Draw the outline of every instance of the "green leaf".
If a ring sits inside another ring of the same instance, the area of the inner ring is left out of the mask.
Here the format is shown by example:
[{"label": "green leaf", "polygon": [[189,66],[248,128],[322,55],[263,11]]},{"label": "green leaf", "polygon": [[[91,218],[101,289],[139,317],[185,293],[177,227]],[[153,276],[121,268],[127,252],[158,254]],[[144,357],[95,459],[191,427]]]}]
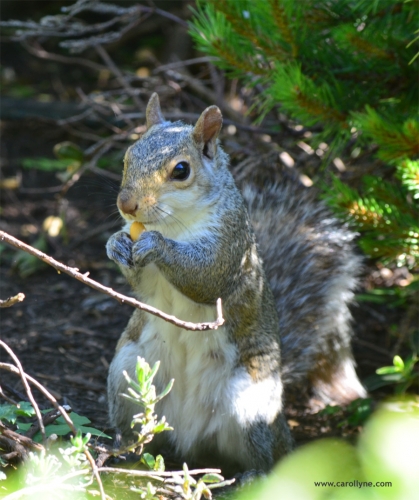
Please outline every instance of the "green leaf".
[{"label": "green leaf", "polygon": [[[34,256],[23,251],[17,251],[15,259],[13,263],[13,268],[17,270],[19,274],[22,278],[26,278],[42,269],[48,267],[46,263]],[[47,242],[45,237],[42,235],[37,238],[37,239],[32,246],[43,252],[47,252]]]},{"label": "green leaf", "polygon": [[112,439],[112,437],[95,428],[86,426],[79,426],[81,427],[77,427],[77,430],[81,431],[83,434],[88,433],[95,436],[102,437],[109,439]]},{"label": "green leaf", "polygon": [[159,394],[158,399],[159,400],[160,400],[166,396],[171,390],[173,386],[174,382],[174,379],[171,379],[164,390]]},{"label": "green leaf", "polygon": [[160,433],[166,430],[170,430],[172,429],[168,424],[167,422],[163,422],[158,424],[153,428],[153,433],[156,434]]},{"label": "green leaf", "polygon": [[35,412],[31,404],[27,402],[20,402],[18,407],[14,405],[10,404],[0,404],[0,421],[7,421],[12,424],[16,424],[17,417],[21,416],[26,417],[30,417],[35,415]]},{"label": "green leaf", "polygon": [[[72,432],[72,431],[67,424],[60,424],[58,425],[52,424],[45,427],[46,436],[48,437],[55,433],[58,436],[65,436]],[[111,436],[107,435],[101,431],[91,427],[81,426],[76,429],[84,434],[91,433],[89,434],[110,439],[112,439]],[[34,436],[33,441],[40,442],[42,438],[39,432]]]},{"label": "green leaf", "polygon": [[[77,431],[83,434],[87,434],[88,433],[92,435],[109,439],[113,439],[110,436],[95,428],[85,425],[91,422],[89,418],[80,415],[72,411],[71,418],[73,423]],[[46,426],[45,430],[46,432],[46,436],[48,437],[55,433],[58,436],[64,436],[68,434],[72,431],[62,416],[60,416],[51,424]],[[41,436],[39,432],[34,437],[34,441],[41,442]]]},{"label": "green leaf", "polygon": [[157,455],[156,460],[154,467],[154,470],[160,472],[164,472],[165,470],[165,465],[164,458],[161,456],[163,455]]},{"label": "green leaf", "polygon": [[149,376],[149,377],[152,381],[154,377],[158,370],[160,366],[160,361],[156,361],[156,362],[153,367]]},{"label": "green leaf", "polygon": [[321,415],[334,415],[342,411],[342,407],[338,405],[328,405],[318,413]]},{"label": "green leaf", "polygon": [[376,372],[378,375],[393,374],[399,373],[401,371],[397,368],[399,367],[391,366],[385,366],[387,367],[382,367],[377,369]]},{"label": "green leaf", "polygon": [[17,424],[18,431],[25,432],[31,428],[33,424],[29,422],[17,422],[16,426]]},{"label": "green leaf", "polygon": [[400,373],[388,373],[390,374],[385,374],[381,375],[382,379],[387,382],[390,383],[398,383],[403,380],[403,375]]},{"label": "green leaf", "polygon": [[84,153],[79,146],[69,141],[65,141],[55,145],[53,149],[54,153],[59,160],[76,160],[82,163],[85,159]]},{"label": "green leaf", "polygon": [[351,402],[347,409],[350,413],[347,419],[347,423],[352,426],[356,426],[364,424],[367,419],[372,413],[372,398],[367,398],[365,399],[358,399]]},{"label": "green leaf", "polygon": [[18,407],[14,407],[16,408],[16,413],[19,417],[20,416],[30,417],[35,415],[35,411],[31,404],[32,403],[27,402],[23,401],[25,402],[20,402],[18,403]]},{"label": "green leaf", "polygon": [[41,157],[42,158],[26,158],[22,160],[22,166],[26,169],[34,169],[51,172],[52,171],[62,171],[67,169],[75,161],[71,159],[53,159]]},{"label": "green leaf", "polygon": [[147,466],[150,470],[154,470],[154,469],[156,462],[155,458],[150,454],[148,453],[143,453],[140,462]]},{"label": "green leaf", "polygon": [[418,361],[419,359],[416,354],[412,354],[406,359],[405,364],[405,372],[410,373],[411,373],[414,367]]},{"label": "green leaf", "polygon": [[216,483],[220,482],[224,480],[224,477],[219,474],[213,473],[209,473],[211,474],[206,474],[200,479],[206,483]]},{"label": "green leaf", "polygon": [[390,385],[394,383],[394,381],[391,381],[385,380],[383,376],[374,374],[369,376],[362,381],[363,385],[366,387],[368,391],[373,391],[382,387],[384,387]]},{"label": "green leaf", "polygon": [[[82,416],[72,411],[71,415],[71,419],[73,423],[76,428],[83,425],[91,423],[90,419],[84,416]],[[57,424],[58,423],[65,424],[67,425],[65,419],[61,416],[56,419]]]},{"label": "green leaf", "polygon": [[393,362],[394,366],[398,368],[400,370],[398,371],[403,371],[405,367],[405,366],[404,362],[400,356],[396,355],[395,357],[394,355]]}]

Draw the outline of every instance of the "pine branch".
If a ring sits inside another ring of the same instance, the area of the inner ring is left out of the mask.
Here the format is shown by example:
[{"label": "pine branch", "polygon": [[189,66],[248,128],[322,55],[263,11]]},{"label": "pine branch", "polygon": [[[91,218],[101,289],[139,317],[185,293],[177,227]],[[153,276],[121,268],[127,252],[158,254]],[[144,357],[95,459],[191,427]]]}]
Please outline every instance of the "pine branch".
[{"label": "pine branch", "polygon": [[299,64],[291,63],[287,65],[282,65],[275,70],[273,84],[271,88],[271,92],[276,100],[281,103],[284,109],[289,113],[291,117],[303,123],[307,126],[324,125],[332,132],[337,132],[338,129],[348,129],[347,119],[346,115],[339,110],[332,93],[329,87],[316,85],[312,79],[304,75]]},{"label": "pine branch", "polygon": [[269,0],[269,2],[274,21],[282,37],[286,43],[288,43],[291,48],[291,54],[294,59],[298,56],[298,47],[294,36],[291,29],[289,20],[284,8],[280,3],[274,0]]},{"label": "pine branch", "polygon": [[419,200],[419,160],[414,161],[408,160],[404,160],[397,168],[397,176],[401,181],[408,191],[412,192],[414,200]]},{"label": "pine branch", "polygon": [[419,224],[417,218],[418,206],[408,200],[407,191],[404,186],[396,186],[373,177],[365,177],[361,195],[355,190],[342,183],[338,178],[333,177],[333,187],[326,190],[326,201],[336,214],[342,218],[361,234],[359,245],[366,254],[375,258],[379,258],[385,263],[396,261],[414,269],[419,263]]},{"label": "pine branch", "polygon": [[400,159],[408,158],[412,158],[419,155],[419,122],[413,118],[405,121],[402,126],[395,122],[385,118],[369,106],[366,106],[364,113],[352,113],[353,117],[358,124],[358,127],[379,146],[378,157],[386,162],[393,162]]},{"label": "pine branch", "polygon": [[[250,40],[242,37],[238,38],[232,26],[223,13],[214,9],[212,5],[207,5],[204,11],[198,3],[198,8],[195,12],[195,21],[191,28],[190,34],[198,44],[201,50],[209,55],[219,58],[216,64],[223,69],[228,70],[232,75],[246,77],[246,75],[266,75],[270,69],[262,53],[254,43]],[[255,54],[261,55],[260,59],[256,58]]]}]

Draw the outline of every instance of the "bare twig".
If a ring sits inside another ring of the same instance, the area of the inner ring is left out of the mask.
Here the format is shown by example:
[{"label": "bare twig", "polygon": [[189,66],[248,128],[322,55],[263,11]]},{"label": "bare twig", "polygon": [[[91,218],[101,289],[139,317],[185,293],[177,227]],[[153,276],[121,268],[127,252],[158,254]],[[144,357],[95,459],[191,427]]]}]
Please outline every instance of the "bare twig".
[{"label": "bare twig", "polygon": [[143,303],[131,297],[126,296],[89,278],[88,277],[88,272],[84,274],[80,273],[78,269],[69,267],[56,260],[44,253],[28,245],[6,233],[0,230],[0,240],[4,241],[14,247],[27,252],[43,261],[56,269],[69,275],[94,289],[106,294],[110,296],[119,302],[124,303],[145,311],[158,317],[168,322],[187,330],[198,331],[215,330],[224,324],[221,307],[221,299],[217,299],[217,306],[218,316],[215,322],[194,323],[182,321],[174,316],[165,313],[153,307]]},{"label": "bare twig", "polygon": [[[43,415],[43,420],[44,426],[50,425],[52,423],[58,418],[61,416],[61,412],[59,410],[55,409],[54,409]],[[37,421],[36,423],[32,425],[24,435],[27,437],[32,439],[39,430],[39,424]],[[70,406],[66,411],[71,411],[71,410]]]},{"label": "bare twig", "polygon": [[145,6],[141,6],[141,9],[146,12],[148,11],[155,12],[155,13],[161,15],[159,16],[165,17],[169,19],[186,28],[186,29],[190,27],[186,21],[171,13],[155,7],[150,8]]},{"label": "bare twig", "polygon": [[182,68],[186,66],[195,64],[206,63],[214,61],[218,61],[219,59],[218,57],[210,56],[204,56],[181,61],[177,61],[163,65],[159,66],[153,70],[153,74],[157,74],[163,72],[167,70],[172,69]]},{"label": "bare twig", "polygon": [[105,493],[98,468],[90,452],[91,451],[85,450],[85,454],[88,460],[98,484],[102,500],[106,500],[106,496]]},{"label": "bare twig", "polygon": [[0,308],[4,308],[13,306],[14,305],[19,302],[21,302],[25,299],[25,295],[22,293],[18,293],[18,294],[12,297],[10,297],[4,300],[0,300]]},{"label": "bare twig", "polygon": [[[216,93],[207,87],[198,79],[189,74],[185,68],[179,71],[171,70],[166,70],[165,72],[167,76],[176,80],[177,81],[182,81],[189,86],[190,89],[198,96],[206,102],[211,104],[218,101]],[[231,107],[227,102],[223,101],[220,105],[224,114],[236,122],[241,123],[245,123],[249,120],[245,116]]]},{"label": "bare twig", "polygon": [[3,388],[9,393],[13,395],[17,400],[19,402],[27,401],[27,396],[8,384],[3,382],[2,384],[2,388]]},{"label": "bare twig", "polygon": [[90,166],[89,169],[91,172],[100,176],[106,177],[110,179],[119,183],[121,182],[122,175],[118,174],[99,168],[95,166]]},{"label": "bare twig", "polygon": [[[44,447],[38,443],[34,442],[31,437],[22,435],[10,429],[0,421],[0,445],[2,452],[2,458],[8,460],[16,458],[25,459],[27,455],[27,450],[30,449],[40,451],[44,449]],[[11,451],[8,453],[3,453],[5,448]]]},{"label": "bare twig", "polygon": [[26,39],[21,44],[33,55],[39,58],[49,60],[66,64],[75,64],[84,66],[89,68],[95,71],[101,71],[109,69],[105,66],[81,57],[70,57],[59,54],[49,52],[44,49],[37,40],[30,39],[32,40],[29,44]]},{"label": "bare twig", "polygon": [[7,401],[9,403],[15,406],[18,406],[19,403],[6,395],[3,390],[2,386],[0,386],[0,397],[1,397]]},{"label": "bare twig", "polygon": [[117,225],[117,221],[107,222],[108,223],[101,224],[93,228],[92,230],[84,232],[81,236],[75,239],[70,243],[68,247],[72,250],[82,243],[99,234],[102,234],[109,230],[114,229]]},{"label": "bare twig", "polygon": [[[167,477],[171,477],[174,475],[179,475],[183,476],[185,473],[185,471],[170,471],[166,472],[158,471],[146,471],[129,469],[106,467],[102,467],[98,469],[101,472],[108,472],[124,474],[140,477],[159,478],[156,476]],[[195,469],[188,471],[188,475],[209,474],[221,474],[221,469]]]},{"label": "bare twig", "polygon": [[98,53],[110,70],[118,79],[122,86],[128,93],[133,99],[137,107],[141,110],[142,106],[137,95],[127,81],[121,71],[113,61],[107,52],[102,45],[99,44],[94,47]]},{"label": "bare twig", "polygon": [[0,346],[2,346],[13,360],[15,363],[20,376],[28,398],[31,403],[37,417],[40,431],[42,435],[43,441],[47,440],[46,439],[45,429],[42,418],[42,415],[36,402],[33,396],[29,385],[27,381],[21,364],[18,358],[10,348],[7,344],[0,340]]}]

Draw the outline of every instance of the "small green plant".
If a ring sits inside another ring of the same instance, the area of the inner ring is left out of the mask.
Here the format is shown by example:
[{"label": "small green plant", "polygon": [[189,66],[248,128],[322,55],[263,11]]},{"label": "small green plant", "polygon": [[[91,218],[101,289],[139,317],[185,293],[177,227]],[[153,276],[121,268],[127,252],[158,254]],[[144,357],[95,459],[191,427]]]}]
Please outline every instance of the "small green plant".
[{"label": "small green plant", "polygon": [[137,436],[137,441],[129,446],[130,451],[134,451],[138,454],[142,453],[144,445],[150,442],[156,434],[173,429],[167,423],[164,416],[158,421],[157,416],[154,412],[156,404],[169,393],[173,386],[174,378],[169,382],[164,390],[157,396],[156,391],[153,381],[161,363],[157,360],[152,369],[143,358],[138,357],[136,367],[136,377],[138,382],[134,382],[125,370],[124,375],[129,385],[128,390],[128,394],[122,394],[122,396],[143,408],[143,411],[133,416],[131,426]]},{"label": "small green plant", "polygon": [[348,426],[355,427],[365,424],[365,423],[372,413],[372,398],[358,398],[350,403],[345,409],[338,405],[327,405],[320,413],[320,415],[331,416],[345,415],[346,418],[339,423],[338,427]]},{"label": "small green plant", "polygon": [[75,437],[70,438],[70,443],[63,447],[56,449],[44,449],[38,453],[31,452],[27,461],[24,466],[24,487],[22,491],[23,498],[30,498],[41,492],[47,495],[47,498],[53,498],[48,496],[52,488],[63,491],[82,492],[88,491],[87,489],[93,482],[90,472],[90,465],[84,452],[87,448],[88,443],[91,437],[90,433],[84,436],[80,430]]},{"label": "small green plant", "polygon": [[[152,369],[143,358],[138,357],[136,367],[136,382],[124,371],[124,375],[129,385],[127,393],[121,395],[141,407],[143,411],[138,414],[134,415],[131,425],[137,435],[137,441],[125,450],[134,451],[138,454],[142,454],[141,463],[145,464],[149,469],[156,471],[164,471],[165,467],[163,459],[160,455],[155,458],[151,455],[143,452],[144,445],[150,442],[156,434],[173,429],[166,422],[164,415],[159,421],[155,412],[155,405],[170,392],[173,386],[174,378],[170,381],[161,393],[157,396],[153,380],[160,366],[160,361],[156,362]],[[218,488],[231,484],[232,481],[225,481],[221,475],[214,473],[209,473],[197,480],[190,475],[187,465],[183,464],[183,474],[173,473],[172,477],[166,479],[165,487],[186,500],[199,500],[203,497],[208,499],[212,498],[211,489]],[[159,490],[148,481],[147,486],[132,487],[131,491],[140,493],[142,498],[148,500],[154,500],[162,497],[156,495]]]},{"label": "small green plant", "polygon": [[387,366],[376,369],[376,374],[381,378],[381,386],[395,384],[395,394],[404,394],[410,386],[418,379],[418,375],[414,370],[416,364],[419,360],[419,358],[416,353],[413,353],[404,360],[398,355],[394,356],[393,361],[393,366]]},{"label": "small green plant", "polygon": [[372,391],[385,386],[393,385],[395,394],[399,395],[405,393],[415,382],[418,383],[418,375],[415,367],[419,360],[416,352],[412,352],[404,361],[399,355],[394,356],[392,366],[386,366],[378,368],[375,374],[370,376],[363,381],[368,390]]}]

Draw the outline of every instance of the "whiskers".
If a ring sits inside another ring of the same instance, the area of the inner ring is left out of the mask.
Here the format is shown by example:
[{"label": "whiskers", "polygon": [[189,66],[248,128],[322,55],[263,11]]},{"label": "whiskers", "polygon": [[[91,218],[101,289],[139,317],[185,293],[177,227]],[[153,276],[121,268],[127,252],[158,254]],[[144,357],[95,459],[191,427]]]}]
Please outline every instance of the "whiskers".
[{"label": "whiskers", "polygon": [[180,218],[174,216],[169,207],[165,209],[162,206],[156,205],[153,208],[153,213],[158,221],[158,223],[163,223],[166,228],[170,229],[172,225],[179,228],[180,231],[185,231],[190,234],[190,231]]},{"label": "whiskers", "polygon": [[[122,219],[123,220],[118,209],[116,208],[114,208],[107,216],[105,219],[105,222],[114,222],[115,224],[115,226],[118,222],[122,223]],[[111,206],[115,207],[115,203]]]}]

